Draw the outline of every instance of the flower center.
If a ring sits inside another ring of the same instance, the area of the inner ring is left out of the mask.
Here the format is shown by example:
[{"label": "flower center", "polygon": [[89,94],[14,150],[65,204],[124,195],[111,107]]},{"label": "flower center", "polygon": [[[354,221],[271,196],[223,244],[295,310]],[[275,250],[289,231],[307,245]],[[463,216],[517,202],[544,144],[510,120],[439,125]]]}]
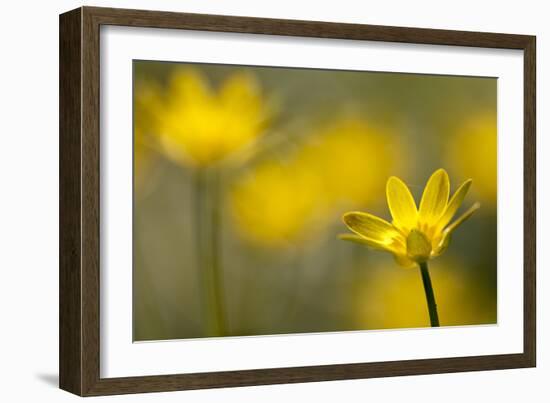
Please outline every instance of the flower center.
[{"label": "flower center", "polygon": [[432,246],[429,240],[424,233],[416,229],[412,229],[407,237],[407,254],[410,259],[415,261],[419,263],[427,261],[430,257]]}]

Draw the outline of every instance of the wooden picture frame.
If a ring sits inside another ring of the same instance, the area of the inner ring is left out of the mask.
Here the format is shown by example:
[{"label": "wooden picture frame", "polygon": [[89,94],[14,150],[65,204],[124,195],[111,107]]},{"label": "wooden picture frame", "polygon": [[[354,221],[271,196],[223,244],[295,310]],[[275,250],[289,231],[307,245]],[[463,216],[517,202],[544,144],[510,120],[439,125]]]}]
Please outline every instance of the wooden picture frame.
[{"label": "wooden picture frame", "polygon": [[[240,17],[86,7],[82,7],[60,15],[60,296],[60,388],[81,396],[101,395],[319,381],[531,367],[536,363],[535,267],[536,263],[536,164],[535,160],[536,48],[534,36],[319,22]],[[315,366],[116,378],[100,378],[99,256],[100,238],[99,106],[100,43],[99,38],[101,25],[111,25],[310,37],[508,49],[518,49],[524,51],[524,258],[523,353],[513,354]]]}]

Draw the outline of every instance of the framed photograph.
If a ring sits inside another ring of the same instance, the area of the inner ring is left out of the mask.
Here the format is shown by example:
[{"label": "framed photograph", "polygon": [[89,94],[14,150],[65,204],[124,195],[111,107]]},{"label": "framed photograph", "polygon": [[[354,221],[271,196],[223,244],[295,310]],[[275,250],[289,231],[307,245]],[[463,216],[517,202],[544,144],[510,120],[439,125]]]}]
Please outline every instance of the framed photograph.
[{"label": "framed photograph", "polygon": [[517,368],[535,366],[536,165],[535,158],[535,36],[84,7],[60,15],[60,388],[84,396]]}]

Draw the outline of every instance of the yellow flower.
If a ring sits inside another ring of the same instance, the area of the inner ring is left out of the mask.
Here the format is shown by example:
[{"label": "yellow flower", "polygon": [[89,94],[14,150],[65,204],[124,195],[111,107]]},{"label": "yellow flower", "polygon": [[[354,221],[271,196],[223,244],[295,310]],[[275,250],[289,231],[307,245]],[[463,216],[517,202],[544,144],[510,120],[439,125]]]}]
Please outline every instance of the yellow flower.
[{"label": "yellow flower", "polygon": [[468,180],[463,183],[449,200],[450,184],[447,172],[442,168],[433,173],[427,183],[418,209],[409,188],[399,179],[393,176],[388,179],[386,187],[387,201],[393,219],[392,223],[370,214],[361,212],[354,212],[346,213],[343,218],[344,222],[355,234],[345,234],[340,238],[365,244],[375,249],[392,253],[399,264],[405,267],[411,267],[418,263],[423,263],[442,254],[448,248],[452,232],[476,211],[480,205],[476,203],[456,220],[449,224],[463,201],[472,181]]},{"label": "yellow flower", "polygon": [[232,153],[249,145],[264,131],[267,119],[267,109],[257,84],[253,77],[243,72],[236,73],[227,78],[216,92],[198,70],[185,69],[176,71],[171,80],[163,106],[159,111],[157,133],[160,137],[162,148],[168,156],[177,162],[197,166],[204,166],[220,161]]},{"label": "yellow flower", "polygon": [[304,171],[296,170],[293,165],[274,161],[267,161],[257,167],[233,186],[231,194],[231,212],[243,235],[249,240],[268,247],[284,247],[298,244],[317,233],[311,228],[317,228],[320,224],[317,220],[327,216],[318,212],[322,208],[318,202],[318,196],[320,192],[320,184],[318,178]]}]

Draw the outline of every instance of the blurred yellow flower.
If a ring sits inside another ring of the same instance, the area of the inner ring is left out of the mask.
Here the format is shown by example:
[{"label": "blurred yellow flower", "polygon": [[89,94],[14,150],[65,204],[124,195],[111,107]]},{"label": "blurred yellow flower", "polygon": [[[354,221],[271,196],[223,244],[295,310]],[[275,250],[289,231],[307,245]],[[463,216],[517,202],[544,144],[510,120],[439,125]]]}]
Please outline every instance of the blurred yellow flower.
[{"label": "blurred yellow flower", "polygon": [[[424,328],[428,317],[424,304],[410,302],[415,301],[421,301],[423,297],[422,280],[414,271],[406,270],[392,270],[385,265],[380,263],[368,266],[368,270],[362,270],[362,281],[357,281],[352,292],[354,306],[354,317],[358,328],[369,329]],[[441,315],[443,326],[471,325],[496,323],[496,297],[479,279],[473,271],[464,270],[464,262],[452,258],[441,260],[434,264],[433,277],[434,286],[439,291],[437,305]]]},{"label": "blurred yellow flower", "polygon": [[[325,128],[310,131],[306,136],[307,140],[284,162],[273,160],[268,160],[252,170],[248,177],[235,186],[232,199],[233,209],[236,220],[245,237],[260,244],[271,246],[294,245],[298,242],[312,239],[319,234],[322,226],[333,222],[334,212],[347,205],[361,205],[373,201],[373,194],[383,189],[384,181],[379,179],[395,166],[396,157],[391,148],[391,136],[385,132],[371,127],[357,117],[339,120]],[[312,225],[316,226],[316,230],[312,230]]]},{"label": "blurred yellow flower", "polygon": [[158,112],[157,134],[159,135],[162,148],[167,155],[177,162],[194,166],[205,166],[219,161],[250,144],[264,131],[268,117],[267,108],[257,83],[252,76],[244,72],[237,72],[228,77],[217,91],[210,86],[206,79],[197,69],[185,68],[175,72],[171,80],[162,106]]},{"label": "blurred yellow flower", "polygon": [[371,214],[360,212],[354,212],[346,213],[343,218],[344,222],[355,234],[340,235],[342,239],[349,240],[365,244],[375,249],[392,253],[399,264],[405,267],[411,267],[418,263],[423,263],[442,254],[448,248],[452,232],[479,208],[479,203],[476,203],[456,220],[449,224],[463,201],[472,181],[468,180],[462,184],[449,201],[450,184],[447,172],[441,168],[433,173],[427,183],[418,209],[409,188],[398,177],[390,177],[387,182],[386,191],[388,205],[393,219],[392,224]]},{"label": "blurred yellow flower", "polygon": [[453,172],[464,177],[472,178],[478,185],[475,190],[476,194],[491,204],[496,204],[497,190],[497,128],[496,113],[492,113],[486,112],[466,121],[455,135],[451,137],[448,143],[447,159]]},{"label": "blurred yellow flower", "polygon": [[388,177],[392,169],[397,169],[396,166],[402,157],[396,145],[392,143],[392,136],[390,132],[379,127],[373,127],[363,120],[351,117],[339,120],[325,128],[318,130],[310,136],[312,140],[304,146],[297,157],[298,163],[300,167],[314,172],[321,177],[324,185],[324,194],[325,202],[343,206],[358,205],[362,206],[375,201],[375,195],[383,191],[384,183],[383,178]]},{"label": "blurred yellow flower", "polygon": [[304,171],[298,171],[290,164],[272,161],[268,161],[257,167],[234,186],[231,193],[232,212],[235,219],[244,236],[250,240],[265,246],[288,246],[305,239],[315,232],[310,230],[317,225],[316,219],[323,216],[318,210],[323,207],[317,203],[320,190],[320,184],[316,177],[311,175]]}]

